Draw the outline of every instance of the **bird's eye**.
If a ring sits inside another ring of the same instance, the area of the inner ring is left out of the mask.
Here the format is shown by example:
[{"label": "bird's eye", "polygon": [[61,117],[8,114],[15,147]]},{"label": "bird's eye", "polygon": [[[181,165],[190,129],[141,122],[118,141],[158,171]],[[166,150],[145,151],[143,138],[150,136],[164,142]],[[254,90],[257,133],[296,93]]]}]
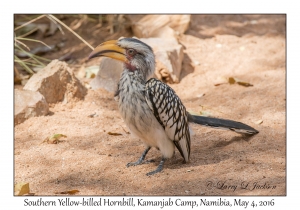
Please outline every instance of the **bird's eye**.
[{"label": "bird's eye", "polygon": [[127,54],[131,56],[133,56],[137,53],[136,52],[135,50],[130,48],[131,49],[127,49]]}]

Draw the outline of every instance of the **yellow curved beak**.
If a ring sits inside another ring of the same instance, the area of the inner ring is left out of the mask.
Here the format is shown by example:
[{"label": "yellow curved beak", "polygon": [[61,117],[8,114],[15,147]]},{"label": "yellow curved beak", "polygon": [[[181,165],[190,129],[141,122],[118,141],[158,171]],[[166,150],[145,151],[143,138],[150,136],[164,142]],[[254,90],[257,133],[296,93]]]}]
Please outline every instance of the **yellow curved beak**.
[{"label": "yellow curved beak", "polygon": [[111,41],[107,41],[97,46],[92,52],[89,56],[88,59],[103,56],[118,60],[124,62],[128,61],[127,60],[125,53],[126,52],[124,48],[119,47],[117,44],[118,40],[109,40]]}]

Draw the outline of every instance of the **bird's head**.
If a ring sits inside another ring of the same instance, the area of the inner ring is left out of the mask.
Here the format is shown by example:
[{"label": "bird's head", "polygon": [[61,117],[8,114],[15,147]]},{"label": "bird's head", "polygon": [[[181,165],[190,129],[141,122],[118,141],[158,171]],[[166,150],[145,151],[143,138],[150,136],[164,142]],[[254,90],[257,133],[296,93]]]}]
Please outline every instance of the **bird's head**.
[{"label": "bird's head", "polygon": [[118,60],[124,63],[124,69],[129,70],[127,71],[133,72],[138,71],[139,75],[141,75],[146,79],[154,73],[155,65],[155,59],[152,48],[146,44],[139,40],[134,38],[123,38],[119,40],[115,40],[107,41],[97,46],[92,52],[89,56],[89,59],[96,57],[104,56]]}]

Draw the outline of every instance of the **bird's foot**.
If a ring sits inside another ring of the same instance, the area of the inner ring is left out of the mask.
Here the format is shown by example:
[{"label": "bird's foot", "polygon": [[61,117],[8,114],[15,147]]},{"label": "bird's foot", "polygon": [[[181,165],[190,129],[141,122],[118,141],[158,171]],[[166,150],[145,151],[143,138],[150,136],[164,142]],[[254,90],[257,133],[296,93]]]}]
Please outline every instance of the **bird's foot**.
[{"label": "bird's foot", "polygon": [[145,160],[147,161],[139,160],[135,162],[131,162],[127,163],[126,167],[127,165],[127,167],[140,165],[143,164],[148,164],[154,162],[156,162],[152,159],[150,160]]},{"label": "bird's foot", "polygon": [[157,169],[146,174],[148,176],[155,174],[162,171],[163,169],[164,163],[166,159],[164,157],[160,162],[160,163],[157,168]]},{"label": "bird's foot", "polygon": [[147,160],[142,163],[143,164],[147,164],[155,162],[155,160],[153,159],[149,159],[151,160]]},{"label": "bird's foot", "polygon": [[127,167],[140,165],[141,163],[142,165],[146,155],[151,148],[152,147],[147,147],[143,153],[142,152],[142,156],[137,160],[139,161],[134,162],[130,162],[126,165]]},{"label": "bird's foot", "polygon": [[145,175],[150,176],[157,173],[162,171],[163,167],[159,168],[159,166],[156,170],[149,172]]},{"label": "bird's foot", "polygon": [[139,160],[135,162],[131,162],[127,163],[126,167],[127,166],[128,167],[132,166],[136,166],[142,164],[142,161],[139,161]]}]

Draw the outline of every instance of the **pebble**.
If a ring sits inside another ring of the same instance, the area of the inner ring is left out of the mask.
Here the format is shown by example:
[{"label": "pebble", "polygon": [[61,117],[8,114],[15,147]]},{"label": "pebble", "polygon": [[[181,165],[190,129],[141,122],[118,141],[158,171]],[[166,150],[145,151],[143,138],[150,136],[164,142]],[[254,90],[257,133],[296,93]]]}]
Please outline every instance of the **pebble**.
[{"label": "pebble", "polygon": [[217,49],[218,48],[221,48],[222,46],[222,44],[216,44]]}]

